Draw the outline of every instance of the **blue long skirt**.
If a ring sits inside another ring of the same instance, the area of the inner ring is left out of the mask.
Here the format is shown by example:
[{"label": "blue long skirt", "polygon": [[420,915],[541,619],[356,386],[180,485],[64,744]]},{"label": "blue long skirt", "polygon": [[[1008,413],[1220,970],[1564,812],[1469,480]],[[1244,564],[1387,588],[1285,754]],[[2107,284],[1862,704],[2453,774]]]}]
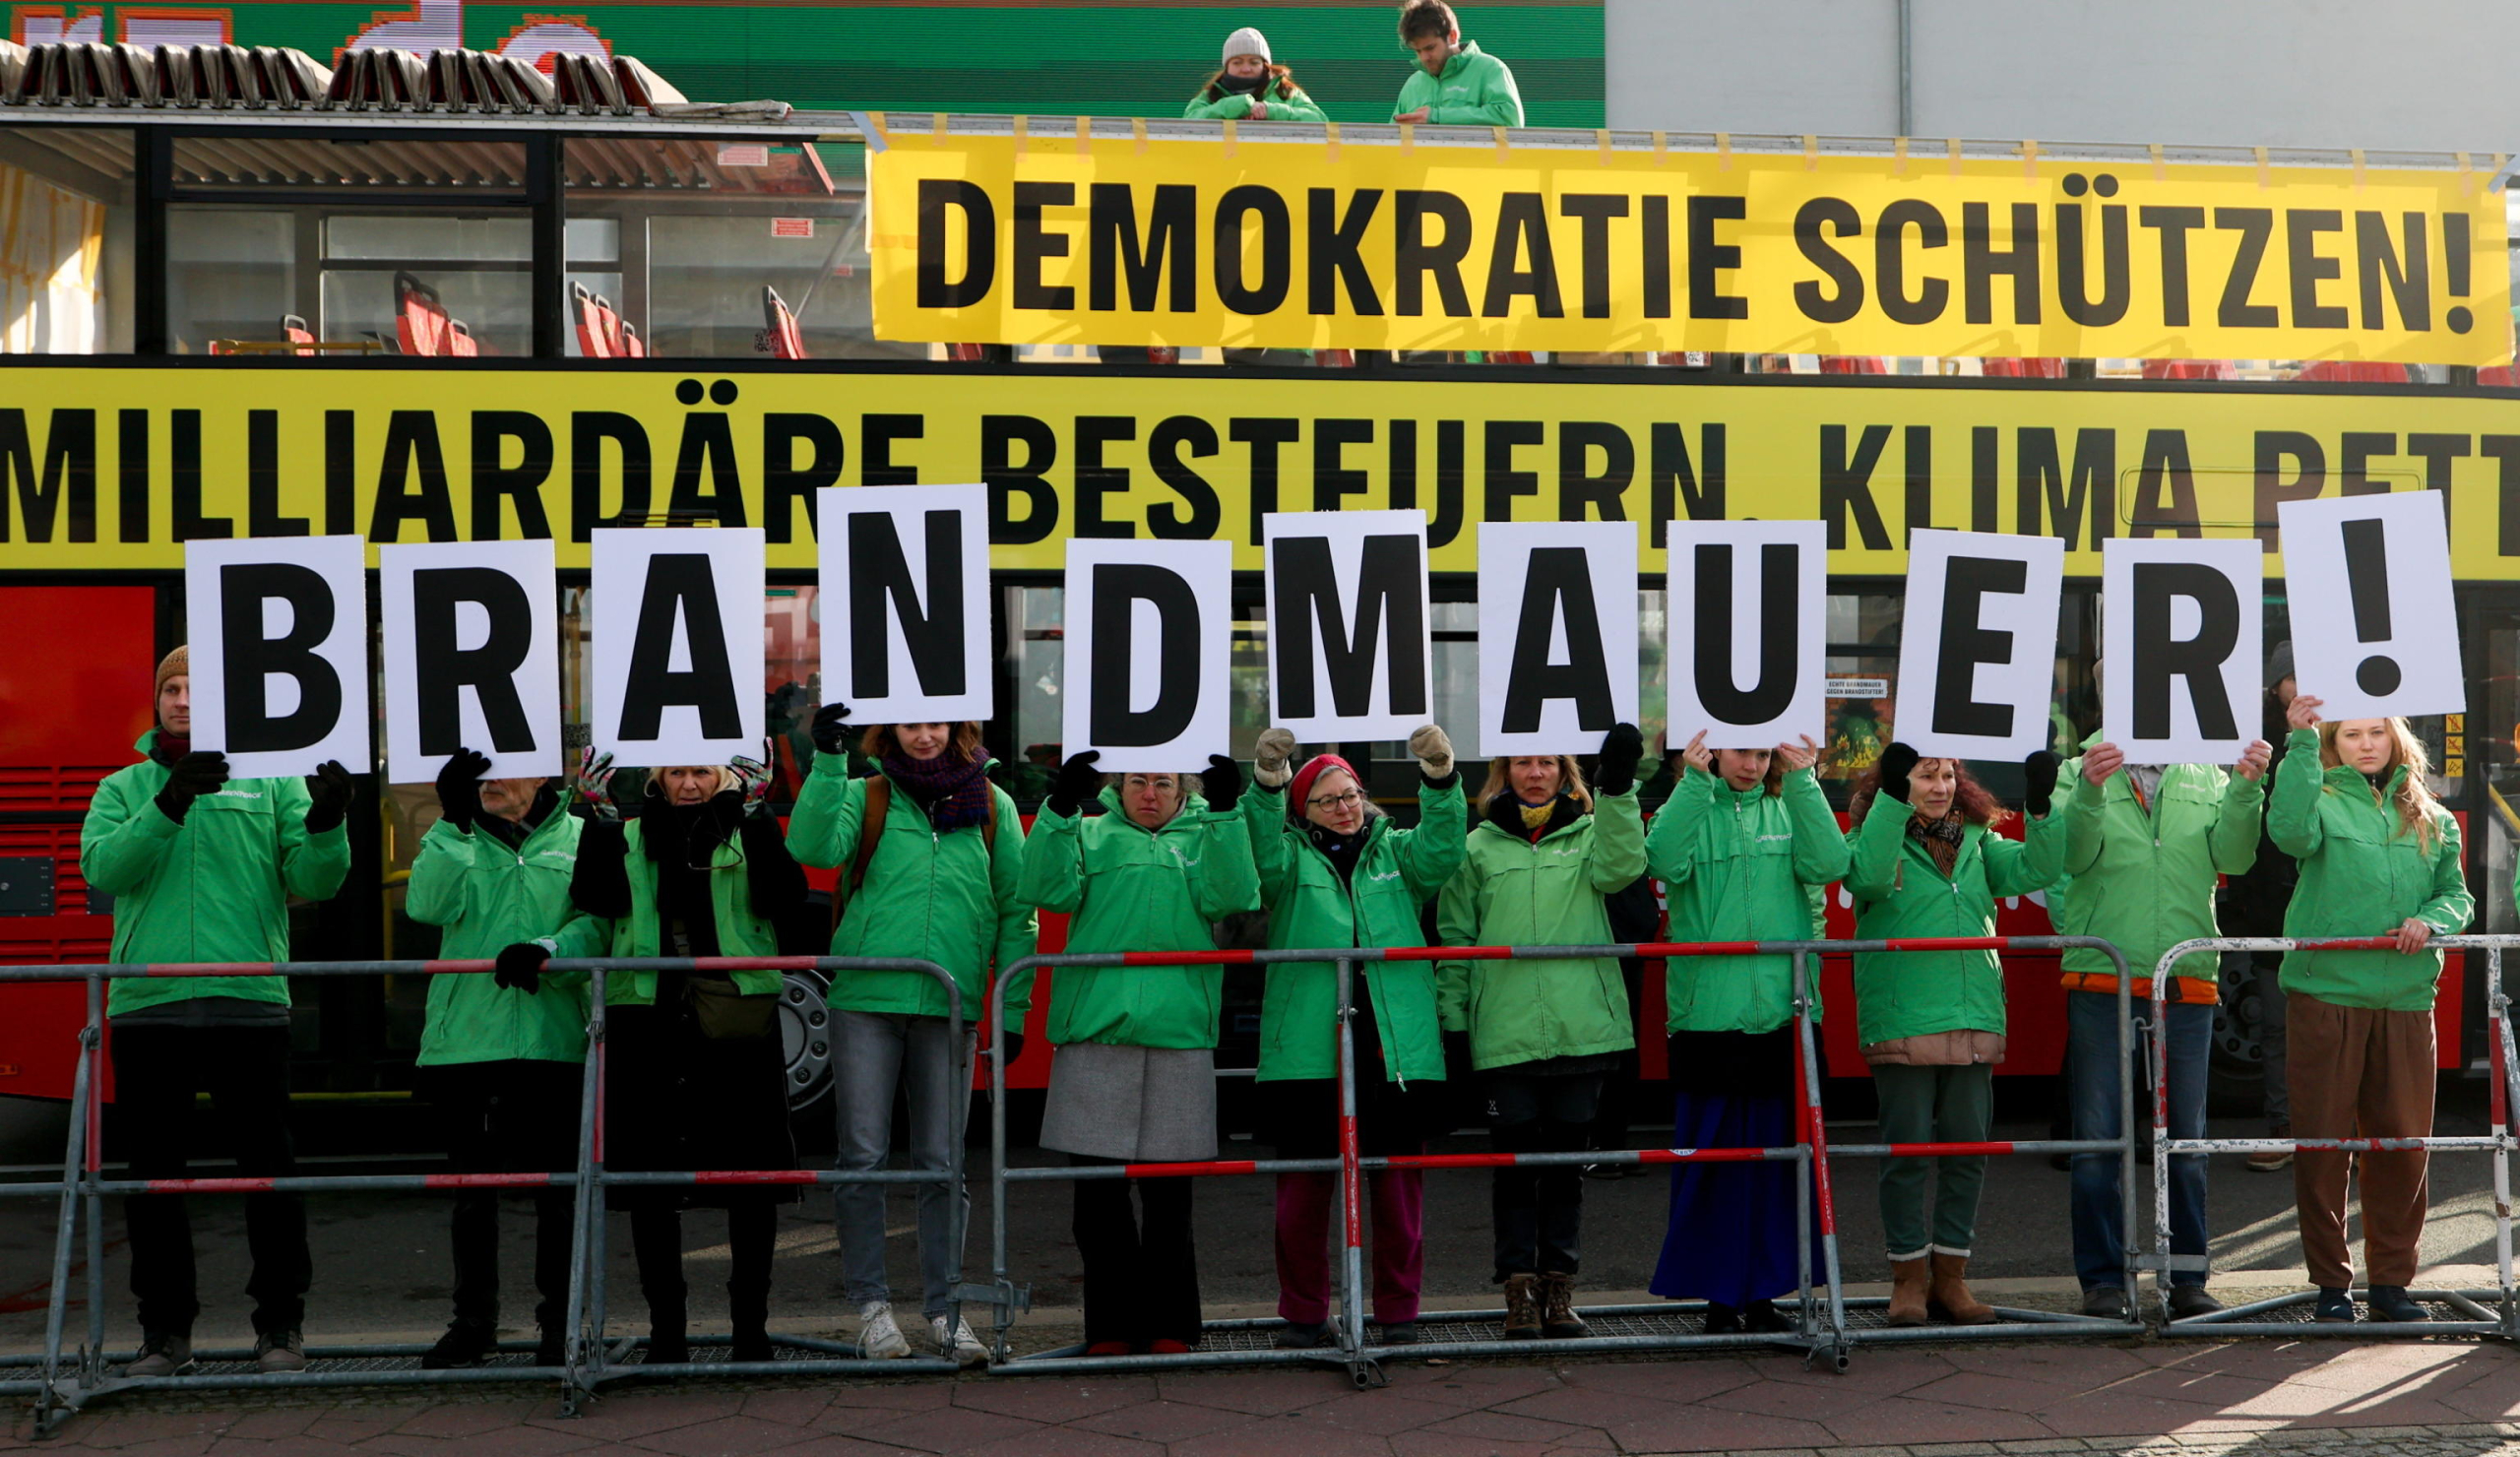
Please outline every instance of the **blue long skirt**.
[{"label": "blue long skirt", "polygon": [[[1656,1295],[1675,1299],[1697,1298],[1734,1307],[1795,1293],[1799,1283],[1795,1249],[1797,1165],[1780,1162],[1673,1166],[1668,1236],[1649,1289]],[[1681,1091],[1675,1095],[1674,1148],[1779,1147],[1794,1143],[1794,1105],[1788,1098]],[[1826,1275],[1814,1197],[1810,1260],[1815,1285]]]}]

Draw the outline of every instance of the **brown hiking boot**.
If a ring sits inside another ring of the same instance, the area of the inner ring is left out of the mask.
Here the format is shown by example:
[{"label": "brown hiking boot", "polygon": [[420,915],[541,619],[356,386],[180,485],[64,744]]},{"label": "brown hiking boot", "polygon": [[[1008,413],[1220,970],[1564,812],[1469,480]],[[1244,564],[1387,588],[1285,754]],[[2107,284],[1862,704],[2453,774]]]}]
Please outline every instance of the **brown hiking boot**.
[{"label": "brown hiking boot", "polygon": [[1548,1272],[1540,1278],[1543,1306],[1542,1334],[1546,1340],[1583,1339],[1590,1334],[1589,1329],[1573,1308],[1571,1297],[1571,1275]]},{"label": "brown hiking boot", "polygon": [[1927,1321],[1927,1293],[1931,1282],[1927,1258],[1892,1261],[1893,1287],[1885,1316],[1887,1324],[1896,1327],[1922,1326]]},{"label": "brown hiking boot", "polygon": [[1542,1321],[1539,1276],[1529,1274],[1513,1274],[1505,1282],[1506,1310],[1501,1339],[1509,1341],[1524,1341],[1541,1339]]},{"label": "brown hiking boot", "polygon": [[1976,1325],[1993,1322],[1997,1317],[1992,1307],[1977,1299],[1964,1283],[1969,1257],[1936,1252],[1931,1255],[1931,1276],[1927,1301],[1928,1311],[1937,1318],[1959,1325]]}]

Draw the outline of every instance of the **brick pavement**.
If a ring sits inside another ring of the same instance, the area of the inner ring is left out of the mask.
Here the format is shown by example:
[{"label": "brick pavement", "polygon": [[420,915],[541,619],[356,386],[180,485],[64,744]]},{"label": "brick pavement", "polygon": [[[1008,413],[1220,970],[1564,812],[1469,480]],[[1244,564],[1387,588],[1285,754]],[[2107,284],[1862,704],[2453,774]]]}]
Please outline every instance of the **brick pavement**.
[{"label": "brick pavement", "polygon": [[[42,1447],[136,1457],[239,1457],[364,1453],[408,1457],[537,1457],[571,1452],[724,1457],[779,1452],[855,1457],[1543,1457],[1547,1454],[1758,1451],[1774,1457],[1974,1457],[2093,1452],[2312,1457],[2452,1457],[2520,1450],[2520,1352],[2456,1340],[2387,1345],[2243,1339],[2230,1343],[2032,1344],[1861,1350],[1846,1375],[1807,1371],[1793,1356],[1396,1365],[1388,1389],[1356,1393],[1338,1373],[1272,1369],[1109,1377],[947,1378],[619,1390],[577,1419],[561,1419],[551,1397],[511,1392],[430,1398],[376,1392],[225,1393],[99,1403]],[[5,1445],[32,1445],[23,1419]]]}]

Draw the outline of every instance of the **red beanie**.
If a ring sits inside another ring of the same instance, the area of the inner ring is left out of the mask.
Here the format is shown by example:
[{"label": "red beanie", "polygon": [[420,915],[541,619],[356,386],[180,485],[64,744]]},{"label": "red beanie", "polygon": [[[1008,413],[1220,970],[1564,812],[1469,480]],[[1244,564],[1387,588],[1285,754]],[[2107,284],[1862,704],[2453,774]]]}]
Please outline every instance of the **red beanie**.
[{"label": "red beanie", "polygon": [[1296,773],[1292,783],[1291,790],[1292,803],[1299,811],[1309,800],[1311,788],[1322,774],[1333,769],[1347,772],[1358,785],[1361,791],[1362,780],[1348,760],[1336,754],[1321,754],[1306,762]]}]

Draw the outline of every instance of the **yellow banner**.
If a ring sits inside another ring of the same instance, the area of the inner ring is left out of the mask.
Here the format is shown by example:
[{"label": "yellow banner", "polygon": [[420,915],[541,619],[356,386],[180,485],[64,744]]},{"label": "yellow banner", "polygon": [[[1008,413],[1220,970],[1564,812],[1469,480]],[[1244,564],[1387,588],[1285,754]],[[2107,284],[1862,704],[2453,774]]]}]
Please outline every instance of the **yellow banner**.
[{"label": "yellow banner", "polygon": [[2342,359],[2488,364],[2511,358],[2503,201],[2483,172],[2085,162],[1966,160],[1922,153],[1890,158],[1534,148],[1377,146],[1270,135],[1260,122],[1220,143],[1084,136],[964,137],[899,130],[869,161],[875,332],[895,341],[1427,350],[1720,351],[1878,355]]},{"label": "yellow banner", "polygon": [[555,538],[563,568],[585,568],[597,526],[701,524],[764,527],[773,570],[813,570],[812,493],[825,485],[988,483],[997,568],[1059,570],[1070,535],[1230,540],[1238,569],[1260,569],[1260,519],[1273,511],[1414,508],[1428,512],[1434,570],[1473,572],[1480,521],[1635,521],[1649,573],[1663,570],[1663,523],[1677,518],[1824,520],[1837,575],[1899,575],[1909,529],[1927,527],[2064,537],[2069,573],[2097,577],[2106,538],[2175,534],[2274,540],[2278,502],[2375,490],[2448,491],[2455,572],[2463,580],[2520,580],[2520,397],[2407,391],[2081,384],[1600,382],[1574,370],[1555,383],[1482,383],[1199,370],[1131,378],[1069,370],[855,374],[797,372],[352,370],[312,367],[7,369],[0,379],[0,571],[177,568],[185,538],[354,534],[373,542]]}]

